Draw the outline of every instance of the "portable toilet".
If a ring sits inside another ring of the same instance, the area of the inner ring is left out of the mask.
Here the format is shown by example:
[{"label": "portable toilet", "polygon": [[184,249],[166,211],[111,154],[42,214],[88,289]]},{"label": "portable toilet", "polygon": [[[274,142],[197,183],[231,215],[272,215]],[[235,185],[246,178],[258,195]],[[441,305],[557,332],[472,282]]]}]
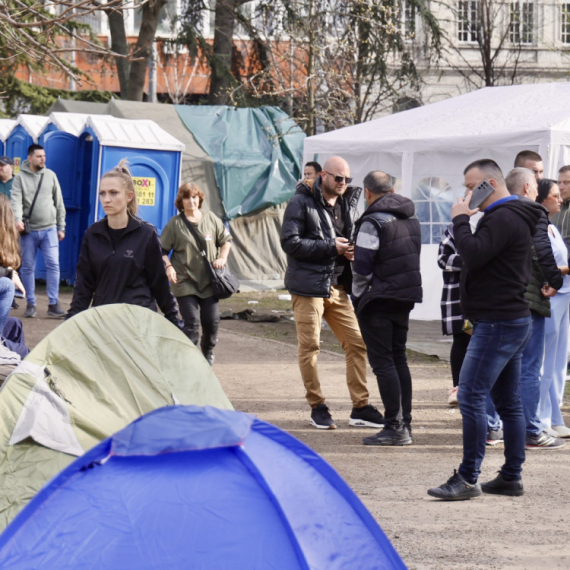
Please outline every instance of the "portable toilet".
[{"label": "portable toilet", "polygon": [[17,123],[6,140],[5,148],[6,154],[14,160],[14,175],[19,172],[22,161],[27,159],[27,152],[30,145],[38,142],[38,137],[49,119],[44,116],[22,114],[18,116]]},{"label": "portable toilet", "polygon": [[18,121],[11,119],[0,119],[0,156],[5,156],[6,154],[5,150],[6,150],[5,144],[6,140],[16,125]]},{"label": "portable toilet", "polygon": [[[54,171],[58,178],[61,188],[66,211],[66,238],[59,243],[60,278],[72,284],[75,279],[76,266],[82,235],[81,216],[82,196],[84,192],[88,192],[88,188],[82,184],[80,178],[81,170],[78,163],[79,155],[79,136],[83,132],[89,115],[76,113],[51,113],[48,120],[39,137],[39,143],[44,147],[46,154],[46,167]],[[46,270],[42,255],[38,255],[36,265],[36,278],[45,278]]]},{"label": "portable toilet", "polygon": [[180,180],[181,158],[185,145],[164,130],[152,120],[131,120],[105,116],[90,115],[87,121],[85,129],[80,137],[79,166],[80,187],[89,187],[89,202],[82,205],[83,211],[88,212],[82,221],[82,232],[92,223],[104,217],[98,198],[99,182],[104,173],[113,169],[123,158],[127,159],[136,190],[140,217],[154,225],[160,233],[171,216],[175,214],[174,202]]}]

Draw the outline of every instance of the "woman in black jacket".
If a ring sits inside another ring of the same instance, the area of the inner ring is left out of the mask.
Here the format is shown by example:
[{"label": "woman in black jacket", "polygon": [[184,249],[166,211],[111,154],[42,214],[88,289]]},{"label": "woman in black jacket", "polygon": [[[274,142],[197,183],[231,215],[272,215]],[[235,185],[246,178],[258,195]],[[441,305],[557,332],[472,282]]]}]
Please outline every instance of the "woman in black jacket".
[{"label": "woman in black jacket", "polygon": [[71,306],[67,314],[67,319],[90,307],[116,303],[128,303],[156,310],[155,300],[167,319],[178,327],[178,312],[176,302],[170,290],[162,257],[160,242],[155,227],[135,217],[138,209],[133,181],[124,159],[117,166],[103,176],[100,183],[99,197],[106,217],[88,228],[84,236],[77,268],[77,274]]}]

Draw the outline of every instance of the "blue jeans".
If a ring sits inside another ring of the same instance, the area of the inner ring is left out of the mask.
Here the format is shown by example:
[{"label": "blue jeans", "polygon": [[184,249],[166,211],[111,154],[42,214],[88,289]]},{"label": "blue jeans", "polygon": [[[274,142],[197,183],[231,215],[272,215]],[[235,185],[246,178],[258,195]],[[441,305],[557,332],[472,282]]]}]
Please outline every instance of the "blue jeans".
[{"label": "blue jeans", "polygon": [[13,300],[15,287],[11,279],[7,277],[0,277],[0,332],[3,330],[6,324]]},{"label": "blue jeans", "polygon": [[35,275],[36,255],[39,248],[44,258],[46,269],[46,285],[49,304],[52,305],[58,302],[60,274],[59,263],[59,243],[56,226],[45,230],[31,231],[30,234],[20,236],[21,244],[22,263],[20,274],[23,285],[26,291],[27,303],[36,305],[35,288]]},{"label": "blue jeans", "polygon": [[538,412],[540,397],[540,373],[543,362],[545,349],[545,323],[546,319],[536,313],[531,312],[532,323],[530,336],[522,355],[520,385],[521,398],[526,425],[526,433],[535,437],[541,433],[542,427]]},{"label": "blue jeans", "polygon": [[525,458],[525,421],[521,402],[519,385],[522,354],[530,333],[531,323],[530,316],[518,319],[499,321],[480,320],[475,322],[473,333],[461,371],[458,395],[458,401],[463,420],[463,460],[459,468],[460,475],[468,481],[475,482],[479,477],[481,465],[485,455],[488,419],[486,412],[486,397],[490,393],[496,409],[502,419],[504,432],[505,462],[501,470],[501,475],[510,480],[519,478]]}]

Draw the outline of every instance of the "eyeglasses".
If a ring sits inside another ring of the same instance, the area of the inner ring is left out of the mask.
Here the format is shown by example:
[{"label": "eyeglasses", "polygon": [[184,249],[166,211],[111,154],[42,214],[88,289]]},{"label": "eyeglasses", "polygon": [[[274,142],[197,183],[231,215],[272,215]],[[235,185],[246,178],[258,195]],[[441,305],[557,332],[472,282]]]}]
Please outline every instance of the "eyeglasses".
[{"label": "eyeglasses", "polygon": [[353,178],[349,177],[344,177],[339,175],[335,175],[327,171],[324,171],[328,174],[334,178],[335,182],[340,183],[344,183],[349,184],[352,182]]}]

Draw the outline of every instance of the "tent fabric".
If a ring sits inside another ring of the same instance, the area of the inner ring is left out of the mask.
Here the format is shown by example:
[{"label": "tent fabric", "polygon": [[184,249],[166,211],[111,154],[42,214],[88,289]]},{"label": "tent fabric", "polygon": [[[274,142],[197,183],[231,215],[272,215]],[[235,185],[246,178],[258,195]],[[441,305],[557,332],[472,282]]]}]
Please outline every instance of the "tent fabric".
[{"label": "tent fabric", "polygon": [[331,156],[339,154],[349,162],[355,184],[361,186],[365,175],[372,170],[382,170],[397,178],[397,191],[414,200],[422,231],[421,266],[425,300],[410,313],[413,319],[440,320],[440,299],[443,282],[437,259],[438,245],[451,218],[451,206],[463,193],[463,170],[473,160],[492,157],[506,174],[512,169],[516,155],[522,150],[531,150],[541,154],[545,164],[545,176],[556,177],[559,167],[570,162],[570,110],[566,103],[570,93],[570,82],[560,82],[500,87],[488,87],[460,96],[349,127],[307,138],[304,147],[304,161],[317,160],[322,164]]},{"label": "tent fabric", "polygon": [[103,103],[69,100],[58,98],[47,111],[45,115],[49,115],[54,112],[70,113],[93,114],[101,114],[103,115],[108,113],[107,108],[108,103]]},{"label": "tent fabric", "polygon": [[45,483],[73,460],[72,454],[82,453],[142,415],[160,407],[177,404],[210,405],[226,409],[232,408],[212,370],[201,353],[185,335],[162,316],[148,309],[132,305],[106,305],[82,312],[58,327],[33,349],[27,357],[6,380],[0,391],[0,531]]},{"label": "tent fabric", "polygon": [[176,110],[184,123],[204,150],[213,158],[217,184],[224,204],[226,219],[231,219],[283,203],[291,198],[302,169],[301,154],[304,133],[288,115],[276,107],[266,107],[242,109],[222,106],[191,106],[175,105]]},{"label": "tent fabric", "polygon": [[197,406],[169,406],[149,413],[76,460],[43,489],[0,537],[0,568],[13,570],[34,567],[88,569],[237,568],[260,569],[405,569],[405,565],[369,512],[335,470],[307,446],[272,425],[242,413]]}]

